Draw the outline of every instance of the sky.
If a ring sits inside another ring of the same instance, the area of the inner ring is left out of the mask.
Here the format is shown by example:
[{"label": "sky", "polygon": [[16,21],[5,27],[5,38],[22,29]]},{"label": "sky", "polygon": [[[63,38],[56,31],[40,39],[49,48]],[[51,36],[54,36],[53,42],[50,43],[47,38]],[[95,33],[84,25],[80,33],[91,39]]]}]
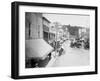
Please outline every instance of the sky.
[{"label": "sky", "polygon": [[62,24],[63,25],[69,25],[69,24],[73,26],[77,26],[88,27],[89,29],[90,23],[90,16],[88,15],[82,15],[68,14],[43,14],[43,16],[47,18],[51,23],[56,22],[58,22]]}]

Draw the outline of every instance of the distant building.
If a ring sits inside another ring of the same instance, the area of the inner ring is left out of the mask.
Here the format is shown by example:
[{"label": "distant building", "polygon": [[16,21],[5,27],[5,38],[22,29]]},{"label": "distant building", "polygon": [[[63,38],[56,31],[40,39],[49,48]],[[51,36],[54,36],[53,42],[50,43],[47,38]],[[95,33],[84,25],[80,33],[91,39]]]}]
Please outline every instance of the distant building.
[{"label": "distant building", "polygon": [[57,32],[57,39],[58,41],[61,40],[64,34],[64,32],[62,28],[59,28]]},{"label": "distant building", "polygon": [[51,22],[50,29],[50,40],[54,41],[54,40],[58,41],[56,40],[61,40],[59,39],[63,36],[63,32],[62,25],[57,22],[53,22],[52,24]]},{"label": "distant building", "polygon": [[79,37],[84,39],[85,38],[89,38],[90,33],[90,29],[88,28],[83,28],[83,27],[79,29]]},{"label": "distant building", "polygon": [[63,37],[66,39],[64,40],[69,39],[69,35],[68,28],[67,29],[66,25],[64,25],[62,26],[63,32]]},{"label": "distant building", "polygon": [[79,37],[82,38],[84,37],[86,32],[86,28],[80,28],[79,31]]},{"label": "distant building", "polygon": [[69,39],[73,39],[74,37],[74,39],[79,38],[79,28],[81,28],[77,26],[65,25],[67,27],[69,34]]},{"label": "distant building", "polygon": [[68,38],[71,39],[84,38],[89,38],[89,32],[90,34],[89,29],[89,28],[82,27],[78,26],[65,25],[64,26],[64,31],[66,27],[68,32],[67,34],[69,35]]}]

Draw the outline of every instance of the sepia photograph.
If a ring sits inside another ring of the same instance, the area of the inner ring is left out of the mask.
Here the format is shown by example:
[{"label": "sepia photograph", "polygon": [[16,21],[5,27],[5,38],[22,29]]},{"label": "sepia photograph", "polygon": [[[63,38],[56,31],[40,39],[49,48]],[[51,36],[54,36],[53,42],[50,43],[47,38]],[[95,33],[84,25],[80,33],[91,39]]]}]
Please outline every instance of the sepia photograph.
[{"label": "sepia photograph", "polygon": [[26,12],[25,15],[25,67],[28,68],[38,68],[53,67],[61,67],[78,66],[86,66],[90,64],[90,27],[90,16],[85,14],[60,14],[54,13],[56,14],[46,13],[42,13]]}]

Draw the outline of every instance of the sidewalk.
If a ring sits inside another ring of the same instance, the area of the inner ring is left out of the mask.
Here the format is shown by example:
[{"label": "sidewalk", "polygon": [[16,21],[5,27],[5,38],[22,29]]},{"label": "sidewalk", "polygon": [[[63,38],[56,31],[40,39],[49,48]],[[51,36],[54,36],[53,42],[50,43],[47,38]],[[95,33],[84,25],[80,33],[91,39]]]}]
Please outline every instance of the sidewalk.
[{"label": "sidewalk", "polygon": [[[57,54],[55,55],[56,54],[52,55],[51,59],[47,65],[45,66],[48,67],[52,67],[53,63],[54,64],[58,57]],[[55,52],[54,51],[54,53],[55,53]]]}]

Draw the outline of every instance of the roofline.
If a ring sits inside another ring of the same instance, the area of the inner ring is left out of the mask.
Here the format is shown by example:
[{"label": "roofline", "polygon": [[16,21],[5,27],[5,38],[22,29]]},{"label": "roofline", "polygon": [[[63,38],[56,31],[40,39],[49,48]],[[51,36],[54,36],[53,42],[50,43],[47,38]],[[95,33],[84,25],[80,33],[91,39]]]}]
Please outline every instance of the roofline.
[{"label": "roofline", "polygon": [[50,23],[52,23],[45,17],[41,17],[44,19]]}]

